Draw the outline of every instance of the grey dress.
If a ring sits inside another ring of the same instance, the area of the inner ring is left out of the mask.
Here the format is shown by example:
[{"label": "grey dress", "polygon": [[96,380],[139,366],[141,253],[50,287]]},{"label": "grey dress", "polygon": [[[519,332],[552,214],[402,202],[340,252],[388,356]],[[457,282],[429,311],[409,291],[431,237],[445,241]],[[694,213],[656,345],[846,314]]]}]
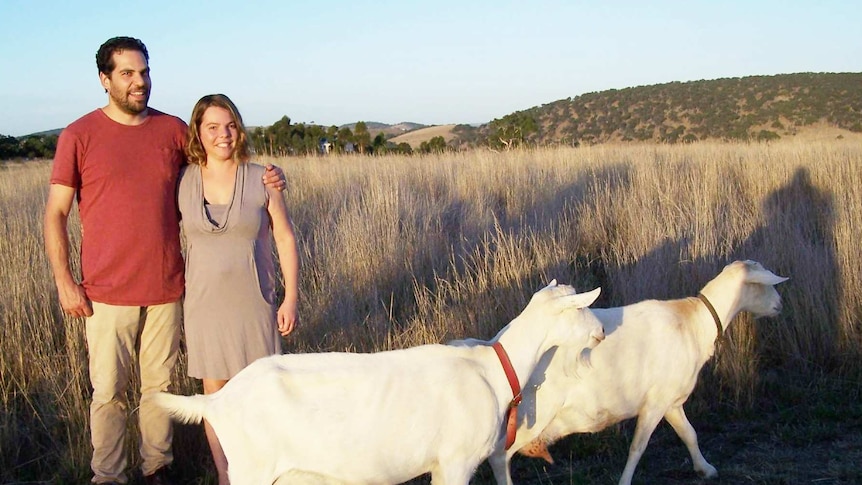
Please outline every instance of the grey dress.
[{"label": "grey dress", "polygon": [[188,360],[188,375],[196,378],[229,379],[253,361],[261,357],[281,353],[280,340],[276,323],[276,277],[269,215],[266,208],[268,195],[261,179],[265,169],[259,165],[244,163],[238,166],[232,201],[227,205],[208,205],[204,200],[200,165],[189,165],[182,171],[178,191],[178,203],[182,218],[182,227],[186,243],[184,321]]}]

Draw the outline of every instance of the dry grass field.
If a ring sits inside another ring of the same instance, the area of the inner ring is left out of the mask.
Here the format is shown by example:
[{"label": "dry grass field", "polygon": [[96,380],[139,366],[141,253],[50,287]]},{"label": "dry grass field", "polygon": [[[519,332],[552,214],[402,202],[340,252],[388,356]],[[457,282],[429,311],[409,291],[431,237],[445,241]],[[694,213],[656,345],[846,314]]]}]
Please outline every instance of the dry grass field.
[{"label": "dry grass field", "polygon": [[[720,470],[714,484],[862,484],[862,229],[862,143],[858,139],[767,144],[697,144],[682,146],[604,146],[499,152],[481,151],[410,157],[317,157],[272,160],[283,167],[288,177],[287,201],[299,237],[301,262],[300,329],[283,342],[286,352],[349,350],[368,352],[465,337],[488,338],[520,311],[532,293],[552,278],[586,289],[601,285],[603,294],[597,306],[619,305],[644,299],[692,296],[730,260],[749,258],[790,279],[778,287],[786,305],[778,317],[754,321],[744,313],[734,321],[718,354],[708,363],[686,408],[707,459]],[[88,383],[82,321],[62,316],[42,245],[41,220],[50,168],[48,161],[0,165],[0,323],[0,484],[86,483],[89,478]],[[513,479],[522,484],[615,484],[624,464],[633,423],[627,422],[595,434],[570,436],[552,447],[556,465],[517,456],[513,462]],[[666,424],[661,424],[634,475],[636,484],[699,484],[683,446]],[[201,428],[177,426],[175,471],[184,483],[215,484]],[[199,391],[199,384],[185,377],[182,355],[175,389],[183,394]],[[483,464],[472,483],[492,484],[490,470]],[[130,461],[138,464],[134,435],[130,434]],[[79,241],[79,226],[73,223],[74,241]]]}]

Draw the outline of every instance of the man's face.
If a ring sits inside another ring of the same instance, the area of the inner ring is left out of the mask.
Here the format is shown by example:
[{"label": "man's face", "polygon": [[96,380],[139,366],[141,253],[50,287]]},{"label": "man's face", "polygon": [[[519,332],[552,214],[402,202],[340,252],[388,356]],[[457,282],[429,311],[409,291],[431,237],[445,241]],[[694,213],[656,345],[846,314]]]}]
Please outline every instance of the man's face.
[{"label": "man's face", "polygon": [[150,93],[151,83],[148,64],[144,56],[141,52],[133,50],[127,50],[113,53],[115,67],[110,75],[100,74],[103,87],[109,92],[110,103],[128,114],[134,115],[142,113],[146,109]]}]

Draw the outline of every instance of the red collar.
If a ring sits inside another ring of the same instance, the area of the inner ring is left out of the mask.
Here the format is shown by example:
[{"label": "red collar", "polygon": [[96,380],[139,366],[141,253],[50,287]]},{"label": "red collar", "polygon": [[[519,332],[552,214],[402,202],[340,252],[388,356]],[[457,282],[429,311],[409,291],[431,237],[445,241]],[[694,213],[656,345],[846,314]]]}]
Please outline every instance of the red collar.
[{"label": "red collar", "polygon": [[506,429],[506,444],[505,449],[508,450],[514,442],[516,434],[517,424],[517,408],[522,399],[520,386],[517,377],[507,353],[503,347],[498,341],[491,345],[494,349],[500,361],[514,396],[508,407],[508,412],[504,418],[504,422]]}]

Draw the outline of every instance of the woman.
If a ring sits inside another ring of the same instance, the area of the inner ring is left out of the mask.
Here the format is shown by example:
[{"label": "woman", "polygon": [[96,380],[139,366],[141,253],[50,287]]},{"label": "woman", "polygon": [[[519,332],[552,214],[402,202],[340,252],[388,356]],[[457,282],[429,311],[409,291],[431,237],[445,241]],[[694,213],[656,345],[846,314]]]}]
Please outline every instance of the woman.
[{"label": "woman", "polygon": [[[178,201],[186,244],[186,282],[184,306],[184,320],[188,357],[188,374],[202,380],[205,395],[218,391],[239,371],[258,358],[281,353],[280,337],[291,333],[297,322],[298,255],[295,237],[282,194],[259,183],[265,167],[249,163],[250,152],[242,119],[235,105],[227,96],[216,94],[202,97],[194,107],[189,125],[187,151],[189,163],[181,175],[178,193]],[[205,431],[217,469],[220,485],[228,484],[226,458],[211,427],[205,422]],[[277,305],[276,278],[272,241],[274,241],[284,281],[285,296],[281,304]]]}]

